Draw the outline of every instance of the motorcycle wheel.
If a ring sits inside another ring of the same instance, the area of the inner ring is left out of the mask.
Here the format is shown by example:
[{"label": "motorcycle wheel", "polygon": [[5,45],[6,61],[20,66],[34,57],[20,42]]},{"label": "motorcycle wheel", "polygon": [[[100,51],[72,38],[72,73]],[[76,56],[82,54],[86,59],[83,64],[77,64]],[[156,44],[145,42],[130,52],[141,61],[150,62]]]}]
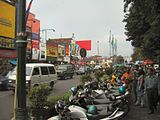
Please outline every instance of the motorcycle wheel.
[{"label": "motorcycle wheel", "polygon": [[127,102],[123,103],[123,104],[120,108],[120,110],[124,111],[124,113],[122,117],[124,118],[128,113],[130,111],[130,107],[128,102]]}]

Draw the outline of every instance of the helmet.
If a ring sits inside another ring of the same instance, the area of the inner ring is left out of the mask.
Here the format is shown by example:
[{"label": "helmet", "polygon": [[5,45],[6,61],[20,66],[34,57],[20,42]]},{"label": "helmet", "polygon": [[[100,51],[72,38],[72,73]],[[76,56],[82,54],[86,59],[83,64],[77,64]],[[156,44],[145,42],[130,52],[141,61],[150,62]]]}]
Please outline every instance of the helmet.
[{"label": "helmet", "polygon": [[124,94],[125,92],[125,87],[124,86],[120,86],[119,91],[120,94]]},{"label": "helmet", "polygon": [[66,105],[64,101],[59,100],[55,105],[55,108],[58,113],[63,110]]},{"label": "helmet", "polygon": [[77,87],[72,87],[70,90],[74,96],[76,94],[78,90]]},{"label": "helmet", "polygon": [[91,114],[95,115],[97,112],[97,107],[93,105],[89,105],[91,106],[88,106],[88,113]]}]

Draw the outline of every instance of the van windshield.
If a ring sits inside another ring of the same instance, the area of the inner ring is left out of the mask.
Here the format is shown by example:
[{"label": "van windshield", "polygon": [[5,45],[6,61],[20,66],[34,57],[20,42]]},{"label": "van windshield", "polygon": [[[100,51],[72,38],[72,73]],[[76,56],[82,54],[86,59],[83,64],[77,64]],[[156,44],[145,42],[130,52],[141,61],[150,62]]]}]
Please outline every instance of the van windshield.
[{"label": "van windshield", "polygon": [[[26,76],[29,76],[31,73],[32,67],[26,67]],[[14,75],[16,75],[16,67],[15,67],[12,72],[11,74]]]},{"label": "van windshield", "polygon": [[58,66],[58,70],[66,70],[68,68],[65,66]]}]

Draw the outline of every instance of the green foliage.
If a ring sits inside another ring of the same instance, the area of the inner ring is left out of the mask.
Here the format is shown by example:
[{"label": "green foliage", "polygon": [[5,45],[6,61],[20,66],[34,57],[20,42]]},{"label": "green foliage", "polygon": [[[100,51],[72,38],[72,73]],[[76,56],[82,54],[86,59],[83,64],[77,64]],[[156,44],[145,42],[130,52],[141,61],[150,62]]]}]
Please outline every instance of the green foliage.
[{"label": "green foliage", "polygon": [[109,76],[111,76],[114,71],[112,67],[111,67],[107,69],[106,70],[106,74]]},{"label": "green foliage", "polygon": [[106,81],[110,80],[110,76],[105,74],[99,79],[102,81]]},{"label": "green foliage", "polygon": [[94,73],[94,75],[98,81],[99,81],[101,77],[105,74],[104,72],[100,70],[96,70]]},{"label": "green foliage", "polygon": [[153,60],[156,60],[157,55],[160,55],[160,13],[160,1],[158,0],[124,0],[124,12],[126,13],[125,15],[124,22],[126,23],[125,27],[126,31],[126,34],[128,38],[127,41],[131,41],[132,45],[135,47],[141,49],[137,51],[137,50],[134,52],[140,52],[138,53],[134,53],[133,57],[138,57],[149,58]]},{"label": "green foliage", "polygon": [[29,99],[31,106],[30,104],[31,108],[44,108],[42,107],[46,106],[47,102],[47,97],[48,97],[50,93],[50,89],[47,85],[43,84],[40,85],[35,87],[33,87],[29,93]]},{"label": "green foliage", "polygon": [[47,100],[47,104],[50,108],[54,108],[54,106],[57,102],[59,100],[63,100],[67,102],[68,102],[70,95],[71,97],[71,92],[66,92],[64,95],[60,96],[49,96]]},{"label": "green foliage", "polygon": [[91,75],[87,74],[86,75],[82,75],[80,78],[80,82],[83,86],[85,83],[85,82],[90,81],[92,81],[92,79]]}]

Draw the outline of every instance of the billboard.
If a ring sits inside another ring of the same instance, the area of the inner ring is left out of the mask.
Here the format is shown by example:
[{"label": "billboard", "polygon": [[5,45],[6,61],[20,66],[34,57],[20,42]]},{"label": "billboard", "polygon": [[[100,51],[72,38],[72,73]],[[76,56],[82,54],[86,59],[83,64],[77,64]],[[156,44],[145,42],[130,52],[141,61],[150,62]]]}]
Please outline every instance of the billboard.
[{"label": "billboard", "polygon": [[58,55],[58,49],[57,45],[49,45],[47,44],[46,52],[47,56],[53,57],[57,57]]},{"label": "billboard", "polygon": [[72,43],[70,45],[70,51],[71,55],[73,55],[78,56],[80,48],[78,44]]},{"label": "billboard", "polygon": [[79,40],[81,41],[76,40],[75,44],[76,42],[77,46],[78,44],[80,48],[85,48],[87,50],[91,50],[91,40]]},{"label": "billboard", "polygon": [[15,6],[13,6],[3,1],[0,1],[0,36],[11,38],[15,38]]}]

